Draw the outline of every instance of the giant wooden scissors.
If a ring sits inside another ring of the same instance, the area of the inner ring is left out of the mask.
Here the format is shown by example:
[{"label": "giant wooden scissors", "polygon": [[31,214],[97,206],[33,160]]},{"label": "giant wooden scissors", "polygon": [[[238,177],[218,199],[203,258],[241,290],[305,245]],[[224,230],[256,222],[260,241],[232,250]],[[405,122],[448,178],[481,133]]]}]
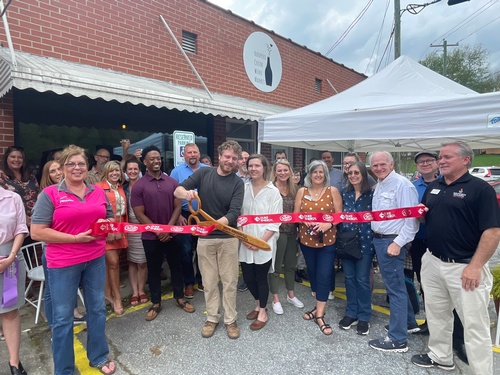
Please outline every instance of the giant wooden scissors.
[{"label": "giant wooden scissors", "polygon": [[[188,201],[188,206],[191,214],[188,218],[188,225],[194,224],[204,226],[210,226],[215,225],[217,229],[234,237],[244,242],[263,250],[270,250],[269,244],[261,239],[258,238],[219,222],[217,221],[207,213],[202,210],[202,204],[200,198],[196,192],[194,200],[198,201],[198,209],[195,211],[192,206],[192,201]],[[200,221],[198,215],[200,215],[207,221]]]}]

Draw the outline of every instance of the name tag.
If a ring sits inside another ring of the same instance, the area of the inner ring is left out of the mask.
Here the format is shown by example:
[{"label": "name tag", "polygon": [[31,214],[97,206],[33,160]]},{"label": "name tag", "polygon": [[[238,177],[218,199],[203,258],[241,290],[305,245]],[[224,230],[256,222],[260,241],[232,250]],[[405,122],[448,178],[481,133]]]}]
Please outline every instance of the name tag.
[{"label": "name tag", "polygon": [[305,198],[303,199],[309,200],[307,201],[312,201],[312,196],[308,195],[307,195],[303,197]]},{"label": "name tag", "polygon": [[431,190],[430,194],[436,194],[434,195],[439,194],[440,190],[441,189],[434,189],[432,190]]}]

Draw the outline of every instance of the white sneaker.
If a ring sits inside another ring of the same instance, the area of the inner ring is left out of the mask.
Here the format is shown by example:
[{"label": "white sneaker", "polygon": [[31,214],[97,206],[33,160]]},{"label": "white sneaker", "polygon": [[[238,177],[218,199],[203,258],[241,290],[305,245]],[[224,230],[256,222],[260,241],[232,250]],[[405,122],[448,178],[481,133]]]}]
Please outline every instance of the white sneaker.
[{"label": "white sneaker", "polygon": [[330,292],[328,296],[328,300],[334,300],[335,298],[334,293],[333,295],[333,291],[331,292]]},{"label": "white sneaker", "polygon": [[273,306],[273,310],[276,314],[280,315],[284,314],[284,311],[280,302],[274,303],[273,301],[272,306]]},{"label": "white sneaker", "polygon": [[303,308],[304,306],[304,304],[296,297],[290,298],[288,295],[287,297],[287,302],[288,302],[298,308]]}]

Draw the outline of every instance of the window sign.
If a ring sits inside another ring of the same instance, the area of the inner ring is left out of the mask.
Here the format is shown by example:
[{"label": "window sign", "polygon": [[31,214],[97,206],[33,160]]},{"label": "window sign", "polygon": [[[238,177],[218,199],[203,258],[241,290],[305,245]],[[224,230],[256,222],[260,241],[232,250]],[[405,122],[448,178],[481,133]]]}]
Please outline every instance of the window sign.
[{"label": "window sign", "polygon": [[248,77],[254,86],[259,90],[265,92],[272,92],[277,88],[281,80],[282,72],[282,63],[279,51],[274,41],[266,34],[262,32],[255,32],[250,34],[245,43],[243,53],[244,66]]}]

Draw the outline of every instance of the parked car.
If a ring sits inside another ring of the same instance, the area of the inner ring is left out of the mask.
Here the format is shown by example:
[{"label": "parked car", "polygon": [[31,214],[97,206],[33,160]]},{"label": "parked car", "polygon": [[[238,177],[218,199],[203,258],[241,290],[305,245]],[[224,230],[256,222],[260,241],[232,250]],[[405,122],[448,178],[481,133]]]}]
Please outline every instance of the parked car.
[{"label": "parked car", "polygon": [[474,175],[472,176],[478,177],[482,179],[487,181],[500,180],[500,167],[492,166],[482,166],[478,167],[473,167],[469,169],[470,174]]},{"label": "parked car", "polygon": [[497,200],[500,206],[500,181],[490,181],[489,183],[494,189],[496,193],[497,199]]}]

